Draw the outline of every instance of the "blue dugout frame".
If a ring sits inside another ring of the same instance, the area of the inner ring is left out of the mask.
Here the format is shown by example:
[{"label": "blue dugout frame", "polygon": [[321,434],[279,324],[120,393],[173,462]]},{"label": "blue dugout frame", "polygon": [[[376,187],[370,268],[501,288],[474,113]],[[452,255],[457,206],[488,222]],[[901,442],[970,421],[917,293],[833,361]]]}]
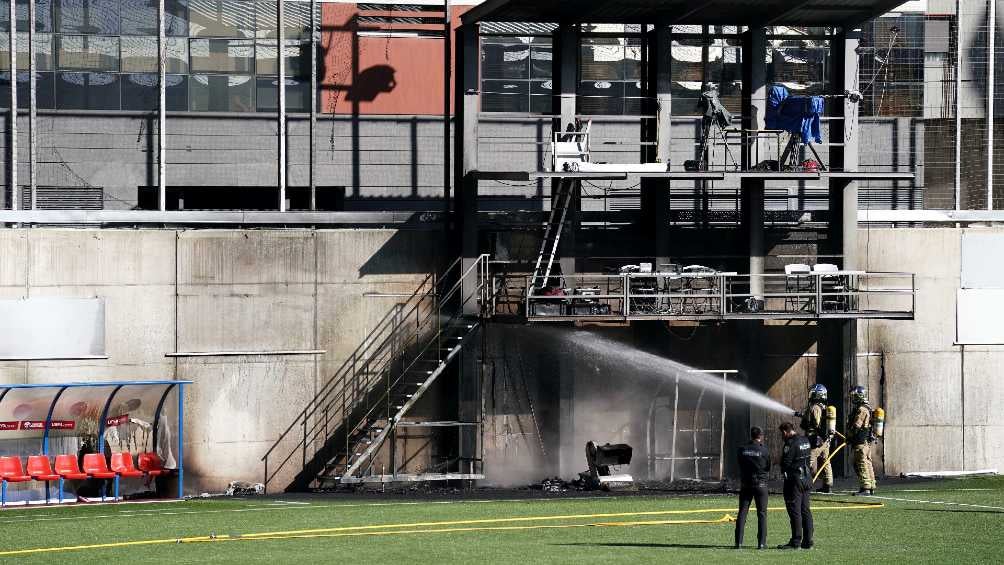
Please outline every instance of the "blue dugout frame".
[{"label": "blue dugout frame", "polygon": [[49,434],[53,413],[57,403],[65,391],[72,388],[95,387],[104,387],[112,389],[105,401],[99,422],[98,446],[103,446],[108,412],[116,395],[125,386],[166,387],[160,398],[155,411],[152,437],[153,447],[157,445],[158,424],[163,408],[171,391],[177,388],[177,465],[178,489],[177,498],[183,498],[184,470],[184,387],[195,382],[188,380],[132,380],[132,381],[86,382],[42,384],[0,384],[0,404],[12,389],[53,389],[53,394],[46,417],[41,446],[42,454],[49,455]]}]

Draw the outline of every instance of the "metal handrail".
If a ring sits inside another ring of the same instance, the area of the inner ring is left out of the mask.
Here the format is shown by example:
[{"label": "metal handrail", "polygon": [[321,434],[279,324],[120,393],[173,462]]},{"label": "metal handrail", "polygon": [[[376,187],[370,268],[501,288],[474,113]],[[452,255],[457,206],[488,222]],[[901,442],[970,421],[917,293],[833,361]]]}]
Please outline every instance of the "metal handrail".
[{"label": "metal handrail", "polygon": [[[394,386],[400,383],[400,378],[419,361],[433,343],[439,343],[442,333],[442,315],[444,305],[456,295],[463,286],[464,279],[478,266],[481,282],[472,294],[485,303],[487,296],[484,292],[485,283],[488,279],[487,255],[482,255],[458,277],[458,282],[443,293],[439,288],[440,282],[451,279],[450,274],[462,264],[462,257],[452,261],[440,275],[429,274],[403,304],[396,305],[378,322],[377,326],[356,349],[279,437],[261,459],[265,464],[265,485],[279,473],[298,451],[302,449],[305,466],[307,446],[322,436],[328,437],[328,424],[331,420],[329,412],[341,406],[334,421],[341,420],[347,439],[359,424],[349,429],[347,422],[348,411],[359,404],[348,407],[348,395],[358,396],[364,401],[374,385],[383,379],[377,375],[388,374],[401,354],[407,354],[430,328],[433,321],[438,323],[437,330],[429,335],[425,345],[412,357],[412,361],[401,373]],[[281,444],[288,441],[293,430],[299,425],[302,430],[300,441],[293,445],[289,454],[269,473],[269,459]],[[324,414],[323,422],[315,420],[312,426],[308,424],[309,420],[320,412]],[[367,412],[367,418],[385,397],[381,396]],[[422,309],[431,299],[432,307],[423,316]],[[411,317],[415,316],[416,323],[412,326]],[[466,298],[460,308],[468,303]],[[425,291],[431,285],[432,291]]]},{"label": "metal handrail", "polygon": [[[391,383],[389,378],[384,392],[375,401],[372,407],[364,413],[350,429],[354,430],[365,424],[372,417],[383,401],[389,400],[392,391],[398,387],[410,371],[422,360],[433,345],[437,345],[437,359],[439,359],[439,350],[440,338],[444,333],[443,327],[450,327],[455,321],[464,317],[464,307],[473,299],[480,301],[483,307],[487,305],[486,296],[484,292],[488,285],[487,268],[486,270],[488,255],[481,255],[475,262],[462,272],[457,281],[442,297],[439,302],[439,307],[435,316],[430,316],[427,320],[435,320],[437,324],[437,330],[419,351],[412,356],[412,361],[399,372],[397,378]],[[464,289],[464,280],[478,267],[479,280],[470,294],[464,297],[451,316],[444,323],[440,314],[445,310],[450,300]],[[388,430],[396,424],[391,417],[388,404],[387,425]],[[366,457],[375,452],[372,445],[362,456]],[[357,468],[361,460],[356,460],[353,464]],[[382,432],[381,437],[386,438],[387,434]]]},{"label": "metal handrail", "polygon": [[[566,302],[589,300],[612,304],[621,311],[603,316],[628,317],[648,314],[636,311],[637,301],[645,301],[644,309],[652,309],[652,301],[661,302],[655,315],[663,315],[673,312],[673,300],[700,302],[688,306],[681,302],[679,308],[697,308],[702,311],[693,314],[722,316],[744,312],[735,300],[754,298],[760,300],[784,299],[803,306],[793,309],[784,308],[780,313],[821,316],[832,312],[825,308],[823,302],[843,297],[850,303],[860,298],[875,295],[889,295],[912,296],[909,313],[916,310],[916,277],[913,273],[850,271],[827,272],[744,274],[713,272],[701,273],[635,273],[566,275],[566,287],[594,284],[597,289],[596,293],[575,293],[543,296],[539,295],[525,296],[528,318],[534,318],[531,303]],[[755,279],[761,279],[768,287],[781,282],[799,279],[806,281],[808,289],[763,290],[759,292],[737,291],[736,287],[750,286]],[[870,288],[869,282],[894,278],[910,280],[902,286]],[[652,281],[647,292],[638,292],[638,280]],[[703,280],[708,282],[708,288],[696,287],[696,283]],[[670,285],[675,281],[687,286],[678,289]],[[547,314],[540,317],[561,318],[562,314]],[[832,288],[828,284],[831,280],[844,288]],[[858,310],[848,307],[850,313]],[[681,310],[680,315],[689,315]]]}]

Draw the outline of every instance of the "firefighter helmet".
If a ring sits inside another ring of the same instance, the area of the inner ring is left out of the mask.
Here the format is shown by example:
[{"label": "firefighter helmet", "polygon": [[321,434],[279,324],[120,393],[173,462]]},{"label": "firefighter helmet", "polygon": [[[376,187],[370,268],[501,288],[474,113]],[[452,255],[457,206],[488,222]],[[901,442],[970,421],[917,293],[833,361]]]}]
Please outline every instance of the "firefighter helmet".
[{"label": "firefighter helmet", "polygon": [[868,402],[867,389],[862,386],[856,386],[851,388],[850,392],[850,396],[852,403],[857,404],[865,404]]},{"label": "firefighter helmet", "polygon": [[814,384],[809,390],[809,402],[818,402],[825,403],[827,400],[827,396],[828,392],[825,386],[821,384]]}]

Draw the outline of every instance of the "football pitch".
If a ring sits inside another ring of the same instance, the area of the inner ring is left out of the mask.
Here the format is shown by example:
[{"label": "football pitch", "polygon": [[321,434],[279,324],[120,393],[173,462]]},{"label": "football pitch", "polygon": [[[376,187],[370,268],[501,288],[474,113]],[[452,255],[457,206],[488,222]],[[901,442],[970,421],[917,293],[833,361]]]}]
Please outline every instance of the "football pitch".
[{"label": "football pitch", "polygon": [[[575,563],[631,564],[655,562],[806,563],[1000,563],[1004,554],[1004,478],[994,478],[904,483],[882,487],[872,499],[838,495],[813,497],[817,547],[810,551],[755,550],[755,515],[750,514],[744,551],[732,549],[736,497],[723,495],[659,495],[563,496],[510,499],[437,498],[424,500],[362,497],[347,495],[196,499],[170,503],[79,505],[62,507],[8,508],[0,512],[0,563],[289,563],[293,562],[406,564],[441,563]],[[789,529],[780,496],[770,497],[769,547],[787,542]]]}]

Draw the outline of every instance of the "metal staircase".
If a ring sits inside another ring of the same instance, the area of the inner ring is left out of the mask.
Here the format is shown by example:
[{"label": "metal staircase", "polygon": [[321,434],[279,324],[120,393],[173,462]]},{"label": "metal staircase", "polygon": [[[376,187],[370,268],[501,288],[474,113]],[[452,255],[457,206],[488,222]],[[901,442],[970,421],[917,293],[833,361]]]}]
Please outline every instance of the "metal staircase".
[{"label": "metal staircase", "polygon": [[[387,313],[340,368],[279,437],[262,459],[265,469],[265,486],[275,488],[277,481],[284,490],[303,490],[363,482],[383,482],[398,479],[395,451],[397,429],[412,424],[405,417],[430,388],[458,359],[463,348],[474,345],[472,338],[484,318],[490,314],[491,302],[487,254],[466,265],[458,258],[442,274],[428,276],[411,295]],[[435,427],[460,427],[478,423],[455,421],[426,423]],[[377,469],[373,461],[386,445],[389,464]],[[459,473],[429,473],[425,480],[459,477]]]},{"label": "metal staircase", "polygon": [[568,211],[574,199],[574,189],[575,181],[570,179],[561,179],[556,188],[551,208],[532,276],[529,292],[544,288],[548,286]]}]

